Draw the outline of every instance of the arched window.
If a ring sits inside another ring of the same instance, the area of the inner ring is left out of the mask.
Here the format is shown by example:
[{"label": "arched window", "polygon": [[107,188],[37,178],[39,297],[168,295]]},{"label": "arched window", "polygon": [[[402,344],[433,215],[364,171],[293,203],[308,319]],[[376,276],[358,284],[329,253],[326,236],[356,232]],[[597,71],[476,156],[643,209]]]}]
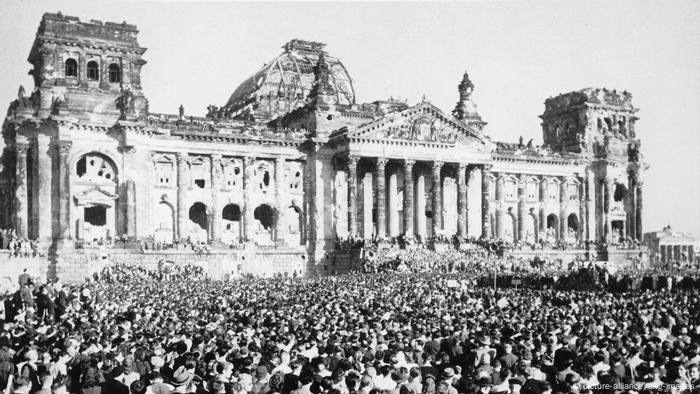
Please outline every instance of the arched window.
[{"label": "arched window", "polygon": [[109,82],[112,83],[117,83],[121,82],[121,70],[118,64],[113,63],[111,64],[110,64],[108,68]]},{"label": "arched window", "polygon": [[81,181],[95,183],[116,183],[116,168],[111,160],[105,156],[99,153],[89,153],[80,158],[77,162],[76,167],[76,174]]},{"label": "arched window", "polygon": [[96,81],[99,80],[99,67],[97,62],[95,61],[89,61],[87,64],[87,79]]},{"label": "arched window", "polygon": [[78,73],[78,65],[76,60],[71,58],[70,58],[65,61],[65,72],[64,72],[66,77],[77,77]]}]

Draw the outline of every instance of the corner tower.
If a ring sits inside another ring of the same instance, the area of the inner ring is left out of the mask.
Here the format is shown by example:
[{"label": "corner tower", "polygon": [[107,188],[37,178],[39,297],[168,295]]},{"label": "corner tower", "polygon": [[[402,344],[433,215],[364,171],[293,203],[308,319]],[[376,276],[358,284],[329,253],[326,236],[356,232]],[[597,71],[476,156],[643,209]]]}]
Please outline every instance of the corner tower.
[{"label": "corner tower", "polygon": [[34,116],[65,115],[99,121],[102,115],[106,124],[117,119],[138,118],[147,113],[147,101],[143,95],[141,85],[141,68],[146,62],[141,58],[146,49],[139,46],[137,39],[138,29],[132,24],[95,21],[84,22],[75,17],[59,14],[44,14],[28,58],[33,67],[30,72],[34,79],[33,104]]},{"label": "corner tower", "polygon": [[620,92],[603,88],[589,88],[561,95],[545,100],[545,112],[541,116],[544,143],[554,150],[563,153],[580,155],[590,161],[587,171],[588,186],[593,193],[594,200],[588,202],[595,205],[597,222],[595,230],[599,240],[605,241],[609,245],[614,244],[624,239],[641,241],[643,232],[642,225],[642,173],[648,167],[643,161],[643,157],[640,151],[641,144],[635,129],[638,109],[633,106],[631,93],[624,91]]}]

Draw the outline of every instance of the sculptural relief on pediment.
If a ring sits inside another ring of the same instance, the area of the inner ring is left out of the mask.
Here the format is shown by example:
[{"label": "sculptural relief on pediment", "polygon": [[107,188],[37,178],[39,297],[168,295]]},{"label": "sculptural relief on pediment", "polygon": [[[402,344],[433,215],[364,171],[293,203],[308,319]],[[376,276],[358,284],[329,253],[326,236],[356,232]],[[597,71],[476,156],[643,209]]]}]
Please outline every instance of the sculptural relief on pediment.
[{"label": "sculptural relief on pediment", "polygon": [[389,115],[389,119],[379,120],[373,125],[368,125],[357,132],[355,136],[367,138],[401,140],[421,142],[427,142],[453,144],[480,144],[479,138],[472,134],[468,128],[441,116],[427,111],[412,111],[413,113],[405,112]]}]

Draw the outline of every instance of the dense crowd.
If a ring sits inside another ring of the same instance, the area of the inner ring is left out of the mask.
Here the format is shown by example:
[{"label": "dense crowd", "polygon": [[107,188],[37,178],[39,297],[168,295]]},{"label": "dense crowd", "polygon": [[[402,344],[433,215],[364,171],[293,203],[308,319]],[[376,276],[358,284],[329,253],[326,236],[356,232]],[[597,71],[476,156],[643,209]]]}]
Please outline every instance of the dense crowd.
[{"label": "dense crowd", "polygon": [[20,276],[21,289],[3,301],[3,329],[0,339],[0,388],[15,393],[162,393],[307,394],[452,393],[486,394],[615,393],[697,393],[700,334],[699,290],[614,293],[475,287],[472,274],[362,274],[310,279],[277,278],[224,281],[209,279],[200,269],[188,266],[163,265],[153,270],[114,264],[80,285],[34,284],[27,274]]}]

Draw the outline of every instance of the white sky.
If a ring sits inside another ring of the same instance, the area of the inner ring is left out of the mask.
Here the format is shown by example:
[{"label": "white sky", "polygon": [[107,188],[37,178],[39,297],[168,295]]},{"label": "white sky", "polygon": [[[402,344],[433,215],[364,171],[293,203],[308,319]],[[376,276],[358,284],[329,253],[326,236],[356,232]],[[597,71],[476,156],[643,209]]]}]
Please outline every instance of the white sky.
[{"label": "white sky", "polygon": [[20,1],[2,0],[0,7],[0,103],[10,103],[20,83],[32,90],[26,59],[42,14],[57,11],[87,19],[134,23],[140,28],[139,43],[147,49],[141,82],[153,112],[177,113],[178,105],[183,104],[187,114],[203,115],[208,104],[223,105],[237,85],[281,52],[281,46],[293,37],[324,42],[328,51],[343,61],[354,81],[358,103],[394,96],[408,99],[409,105],[418,102],[423,94],[449,114],[457,98],[456,87],[465,68],[475,84],[475,98],[493,139],[516,142],[519,135],[541,141],[540,115],[547,97],[586,87],[605,87],[632,91],[634,104],[640,108],[637,130],[646,160],[651,166],[645,177],[644,223],[645,231],[659,230],[668,223],[678,231],[700,232],[700,1],[518,1],[426,3],[277,3],[183,2]]}]

